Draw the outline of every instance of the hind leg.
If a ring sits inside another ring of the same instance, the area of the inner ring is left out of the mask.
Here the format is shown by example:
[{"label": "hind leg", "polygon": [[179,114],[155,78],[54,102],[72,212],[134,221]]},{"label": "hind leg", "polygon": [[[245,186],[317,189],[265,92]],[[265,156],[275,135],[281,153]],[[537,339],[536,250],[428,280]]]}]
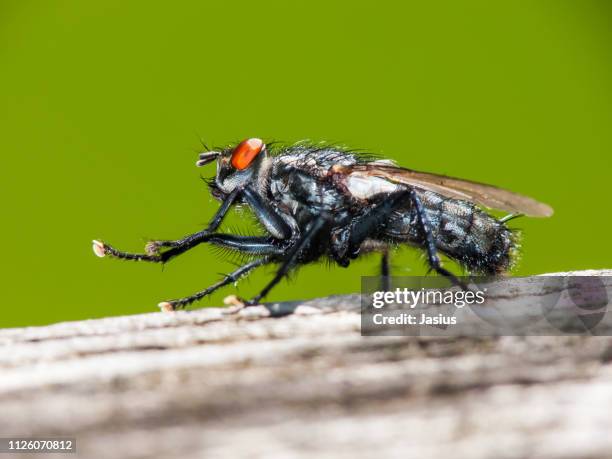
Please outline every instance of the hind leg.
[{"label": "hind leg", "polygon": [[390,291],[391,289],[390,272],[390,268],[389,253],[388,249],[385,249],[382,254],[381,261],[381,286],[383,291]]},{"label": "hind leg", "polygon": [[452,273],[441,266],[441,262],[437,252],[437,249],[429,220],[427,216],[423,205],[415,190],[411,188],[410,193],[410,197],[413,204],[420,224],[424,239],[423,243],[426,250],[429,266],[439,274],[449,279],[454,284],[459,286],[464,290],[468,290],[468,287]]},{"label": "hind leg", "polygon": [[[332,249],[332,255],[340,265],[348,265],[349,258],[356,258],[359,254],[362,243],[378,231],[376,230],[386,224],[391,214],[405,206],[405,200],[409,199],[412,203],[416,212],[423,239],[422,243],[426,251],[429,266],[439,274],[449,279],[454,284],[466,290],[467,286],[457,278],[454,274],[442,267],[432,230],[423,205],[414,189],[410,188],[398,192],[390,196],[382,202],[368,209],[365,213],[354,219],[348,228],[339,230],[336,235],[332,235],[332,240],[336,242]],[[384,278],[389,279],[388,272],[388,255],[387,260],[382,262],[381,269],[383,276],[383,286],[387,287]]]}]

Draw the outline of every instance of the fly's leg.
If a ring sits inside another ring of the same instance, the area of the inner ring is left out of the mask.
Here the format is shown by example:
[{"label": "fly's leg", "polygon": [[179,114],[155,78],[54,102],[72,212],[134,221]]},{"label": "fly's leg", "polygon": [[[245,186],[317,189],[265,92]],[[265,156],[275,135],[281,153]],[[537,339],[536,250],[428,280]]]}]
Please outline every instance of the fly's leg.
[{"label": "fly's leg", "polygon": [[243,193],[244,199],[251,208],[260,222],[273,237],[277,239],[287,239],[296,233],[292,228],[279,214],[277,210],[262,200],[261,197],[250,188],[246,187]]},{"label": "fly's leg", "polygon": [[[238,251],[245,254],[262,256],[265,255],[281,255],[284,251],[282,241],[267,237],[236,236],[231,234],[214,233],[201,236],[200,242],[208,242],[215,245]],[[140,259],[148,261],[161,262],[165,261],[164,258],[169,251],[164,252],[158,255],[132,254],[118,251],[106,243],[103,248],[114,257],[117,252],[119,258],[126,259]]]},{"label": "fly's leg", "polygon": [[[224,218],[239,194],[239,190],[234,190],[222,204],[211,220],[206,228],[198,232],[186,236],[178,240],[173,240],[149,241],[144,248],[148,255],[154,256],[158,256],[161,262],[165,262],[175,257],[208,240],[210,236],[221,224]],[[169,250],[159,251],[163,248],[169,248]]]},{"label": "fly's leg", "polygon": [[[93,241],[93,247],[95,254],[101,257],[108,255],[125,260],[144,261],[160,263],[164,263],[173,257],[179,255],[205,241],[220,225],[228,211],[237,198],[241,190],[235,189],[222,204],[213,217],[206,229],[174,241],[153,241],[148,243],[146,247],[146,254],[138,254],[121,251],[116,249],[108,244],[98,241]],[[160,253],[160,247],[170,247],[170,250]]]},{"label": "fly's leg", "polygon": [[[212,242],[213,237],[212,232],[216,230],[220,225],[225,215],[240,193],[246,202],[254,212],[258,219],[275,239],[285,239],[290,237],[292,232],[291,228],[273,208],[262,201],[258,194],[248,187],[241,190],[236,190],[223,202],[222,206],[209,225],[206,229],[177,241],[157,241],[147,244],[146,251],[151,255],[158,253],[159,247],[172,247],[158,255],[165,261],[182,253],[190,249],[203,242]],[[214,240],[219,240],[218,237]]]},{"label": "fly's leg", "polygon": [[[176,256],[205,241],[211,235],[208,229],[189,235],[180,240],[172,241],[151,241],[146,245],[144,254],[127,252],[119,250],[107,243],[96,240],[93,241],[93,249],[96,255],[100,257],[109,256],[125,260],[142,261],[157,263],[164,263]],[[171,247],[171,249],[163,252],[159,250],[162,247]]]},{"label": "fly's leg", "polygon": [[391,214],[409,198],[410,194],[409,190],[403,190],[390,196],[382,202],[373,206],[362,215],[353,220],[349,228],[349,236],[347,239],[346,255],[352,258],[356,258],[359,254],[361,244],[368,238],[370,238],[378,232],[385,225]]},{"label": "fly's leg", "polygon": [[268,284],[261,292],[244,305],[249,306],[258,304],[261,299],[265,297],[274,286],[278,284],[281,279],[286,276],[291,269],[297,264],[300,254],[312,241],[325,224],[328,218],[320,216],[314,220],[306,231],[292,246],[283,263],[272,280]]},{"label": "fly's leg", "polygon": [[[366,239],[374,237],[385,224],[391,214],[404,202],[410,198],[408,190],[402,190],[370,208],[364,213],[353,220],[348,227],[340,227],[332,231],[332,255],[337,262],[342,266],[348,266],[350,258],[356,258],[359,254],[362,244]],[[381,262],[381,275],[383,279],[383,287],[387,287],[389,279],[389,258],[388,249],[385,248]]]},{"label": "fly's leg", "polygon": [[[340,254],[341,259],[354,258],[358,256],[361,244],[375,233],[380,226],[385,224],[390,215],[400,207],[407,197],[412,201],[424,236],[424,243],[430,267],[438,273],[450,279],[456,285],[467,288],[455,275],[441,266],[430,223],[420,200],[414,189],[397,192],[384,201],[372,207],[365,213],[353,221],[348,230],[348,237],[339,238],[345,245],[341,248],[335,248],[334,252],[336,257]],[[383,287],[388,289],[388,258],[385,262],[383,256]]]},{"label": "fly's leg", "polygon": [[469,290],[467,286],[452,273],[441,266],[430,223],[422,203],[415,190],[411,188],[410,193],[410,197],[413,203],[424,237],[424,243],[430,267],[439,274],[446,277],[451,280],[453,284],[460,286],[464,290]]},{"label": "fly's leg", "polygon": [[239,236],[224,234],[212,234],[208,239],[209,243],[220,246],[246,254],[264,256],[264,258],[258,259],[246,264],[224,278],[206,289],[184,298],[159,303],[162,309],[175,310],[186,306],[212,293],[218,289],[224,286],[237,281],[240,277],[245,275],[254,268],[272,262],[285,251],[281,244],[284,241],[276,241],[268,237],[261,237]]},{"label": "fly's leg", "polygon": [[389,253],[388,249],[385,249],[382,254],[381,261],[381,286],[383,291],[390,291],[391,289],[390,272],[390,268]]},{"label": "fly's leg", "polygon": [[264,265],[271,262],[271,257],[265,257],[250,262],[240,267],[231,273],[227,275],[222,279],[209,287],[194,294],[183,298],[162,302],[159,305],[162,310],[174,310],[183,308],[192,303],[199,300],[226,285],[237,282],[240,278],[259,266]]},{"label": "fly's leg", "polygon": [[158,262],[162,262],[161,258],[157,255],[131,253],[118,250],[108,244],[98,240],[93,240],[93,250],[95,254],[99,257],[111,256],[117,258],[127,260],[137,261]]},{"label": "fly's leg", "polygon": [[[292,229],[273,208],[265,204],[257,194],[248,187],[234,190],[222,204],[207,227],[203,230],[178,240],[168,241],[150,241],[145,248],[145,254],[137,254],[120,251],[105,243],[94,241],[94,252],[99,256],[110,255],[117,258],[129,260],[163,263],[187,251],[201,243],[209,241],[216,230],[221,224],[225,216],[240,194],[253,210],[260,221],[273,237],[280,239],[290,238]],[[168,250],[159,251],[163,248],[168,248]]]},{"label": "fly's leg", "polygon": [[219,246],[245,254],[262,256],[268,255],[281,256],[285,251],[284,247],[287,243],[287,241],[276,240],[269,237],[249,236],[239,236],[228,234],[212,234],[208,239],[208,243]]}]

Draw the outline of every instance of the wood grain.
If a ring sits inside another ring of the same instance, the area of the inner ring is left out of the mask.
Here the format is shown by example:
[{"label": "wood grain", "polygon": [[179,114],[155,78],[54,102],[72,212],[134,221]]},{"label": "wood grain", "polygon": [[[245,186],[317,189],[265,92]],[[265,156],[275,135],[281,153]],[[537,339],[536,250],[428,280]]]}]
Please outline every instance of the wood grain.
[{"label": "wood grain", "polygon": [[[67,435],[76,438],[79,457],[169,458],[202,457],[355,458],[386,457],[553,458],[612,457],[612,340],[606,336],[472,337],[361,337],[359,294],[249,308],[236,315],[218,307],[175,313],[156,313],[56,324],[51,326],[0,330],[0,437]],[[518,301],[538,292],[514,292]],[[587,273],[611,276],[610,270]]]}]

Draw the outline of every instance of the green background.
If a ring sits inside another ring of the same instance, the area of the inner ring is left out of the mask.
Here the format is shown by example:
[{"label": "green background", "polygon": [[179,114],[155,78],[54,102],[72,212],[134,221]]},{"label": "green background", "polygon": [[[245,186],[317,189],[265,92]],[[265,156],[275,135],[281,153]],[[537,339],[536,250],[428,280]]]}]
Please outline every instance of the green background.
[{"label": "green background", "polygon": [[[612,141],[611,11],[608,2],[577,1],[439,2],[274,2],[14,1],[0,0],[0,136],[2,199],[1,254],[2,308],[0,326],[32,325],[72,319],[155,311],[158,301],[186,295],[210,284],[233,267],[203,245],[164,267],[95,258],[90,241],[98,237],[126,250],[141,250],[146,238],[176,238],[202,228],[217,207],[198,176],[214,172],[193,167],[201,140],[217,145],[251,136],[288,141],[306,139],[336,141],[396,159],[404,166],[483,181],[528,194],[552,205],[556,212],[552,219],[518,219],[513,225],[524,230],[522,261],[514,273],[520,275],[564,270],[611,267],[610,156]],[[359,290],[360,276],[376,274],[379,260],[370,257],[346,269],[311,265],[273,291],[271,300],[304,298]],[[395,275],[425,273],[422,257],[408,248],[394,257]],[[264,269],[239,284],[239,295],[253,295],[272,274]],[[235,289],[228,288],[197,306],[216,305]],[[248,223],[233,215],[227,225],[248,228]]]}]

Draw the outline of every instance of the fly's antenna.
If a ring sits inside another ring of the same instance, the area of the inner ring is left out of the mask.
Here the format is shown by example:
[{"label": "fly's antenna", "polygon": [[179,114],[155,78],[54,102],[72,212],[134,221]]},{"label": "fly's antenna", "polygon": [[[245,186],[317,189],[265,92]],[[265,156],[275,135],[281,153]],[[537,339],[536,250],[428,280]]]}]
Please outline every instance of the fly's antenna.
[{"label": "fly's antenna", "polygon": [[196,163],[196,167],[201,167],[217,159],[217,158],[221,153],[217,151],[206,151],[208,152],[204,152],[199,155],[199,159]]}]

